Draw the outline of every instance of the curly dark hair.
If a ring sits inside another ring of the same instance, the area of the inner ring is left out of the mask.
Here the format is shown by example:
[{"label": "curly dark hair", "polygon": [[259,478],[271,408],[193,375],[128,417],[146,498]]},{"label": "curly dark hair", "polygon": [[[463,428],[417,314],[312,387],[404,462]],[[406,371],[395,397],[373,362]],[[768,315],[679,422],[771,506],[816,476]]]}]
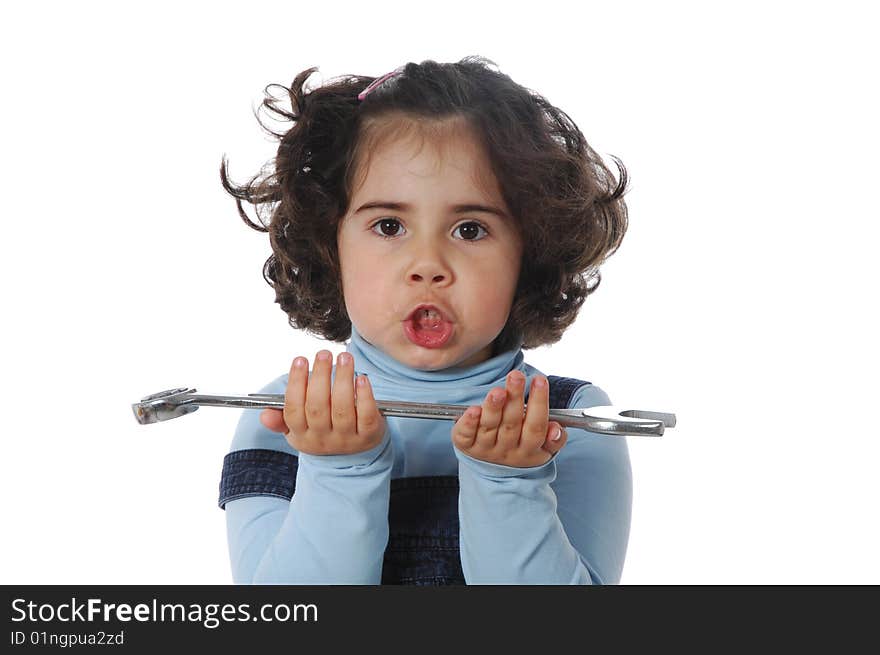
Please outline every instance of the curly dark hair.
[{"label": "curly dark hair", "polygon": [[[402,129],[420,126],[426,130],[450,120],[464,120],[481,142],[524,244],[519,279],[507,323],[495,341],[493,355],[520,344],[525,350],[555,343],[575,320],[584,300],[602,281],[598,266],[619,247],[627,228],[626,170],[620,160],[612,156],[620,174],[617,181],[567,114],[498,70],[494,62],[474,55],[453,63],[407,63],[398,74],[375,87],[361,102],[357,95],[377,78],[354,75],[340,76],[308,92],[303,87],[316,66],[297,74],[290,87],[268,84],[261,106],[293,125],[283,134],[270,130],[254,112],[261,127],[280,141],[275,158],[242,187],[230,183],[224,154],[219,171],[224,189],[234,197],[240,217],[253,229],[269,233],[272,253],[263,267],[263,277],[275,290],[277,302],[288,315],[290,326],[339,343],[351,337],[351,323],[344,304],[336,235],[339,222],[348,211],[357,163],[373,144]],[[283,88],[292,108],[282,108],[269,90],[273,87]],[[243,209],[242,200],[253,204],[261,226],[251,221]]]}]

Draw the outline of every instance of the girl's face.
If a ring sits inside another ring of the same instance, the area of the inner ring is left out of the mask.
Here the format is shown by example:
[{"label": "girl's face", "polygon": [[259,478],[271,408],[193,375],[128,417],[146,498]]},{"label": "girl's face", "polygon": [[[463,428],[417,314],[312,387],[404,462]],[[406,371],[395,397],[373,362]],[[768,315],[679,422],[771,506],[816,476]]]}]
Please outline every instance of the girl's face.
[{"label": "girl's face", "polygon": [[[345,306],[354,327],[366,341],[407,366],[424,371],[475,365],[491,357],[492,344],[507,322],[520,270],[522,242],[485,155],[475,140],[461,131],[444,136],[440,142],[407,138],[387,141],[370,152],[371,160],[363,182],[354,190],[348,210],[340,223],[337,237]],[[433,324],[412,324],[412,311],[421,303],[438,306],[445,320],[438,331]]]}]

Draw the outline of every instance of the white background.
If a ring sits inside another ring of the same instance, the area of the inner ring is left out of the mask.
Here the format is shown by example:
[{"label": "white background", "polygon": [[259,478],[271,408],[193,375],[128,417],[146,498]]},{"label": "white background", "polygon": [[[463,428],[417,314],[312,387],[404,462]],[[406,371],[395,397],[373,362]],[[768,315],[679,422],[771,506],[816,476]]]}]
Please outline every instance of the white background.
[{"label": "white background", "polygon": [[228,155],[233,181],[248,180],[275,152],[253,116],[267,83],[288,84],[304,68],[319,66],[311,84],[347,73],[378,76],[408,61],[453,61],[477,53],[569,113],[601,156],[618,155],[631,173],[630,228],[620,249],[603,268],[603,281],[560,344],[526,352],[527,361],[545,372],[586,378],[603,387],[615,404],[674,412],[680,422],[661,439],[629,438],[636,496],[623,584],[879,583],[877,378],[876,251],[878,245],[876,27],[862,3],[447,3],[362,3],[18,3],[3,10],[0,44],[3,64],[2,141],[3,224],[0,239],[3,293],[0,583],[229,584],[224,514],[216,505],[220,471],[240,410],[207,408],[173,422],[137,425],[129,405],[152,392],[187,385],[206,393],[249,394],[287,370],[294,355],[345,347],[292,331],[260,271],[270,252],[267,237],[245,226],[219,182],[220,157]]}]

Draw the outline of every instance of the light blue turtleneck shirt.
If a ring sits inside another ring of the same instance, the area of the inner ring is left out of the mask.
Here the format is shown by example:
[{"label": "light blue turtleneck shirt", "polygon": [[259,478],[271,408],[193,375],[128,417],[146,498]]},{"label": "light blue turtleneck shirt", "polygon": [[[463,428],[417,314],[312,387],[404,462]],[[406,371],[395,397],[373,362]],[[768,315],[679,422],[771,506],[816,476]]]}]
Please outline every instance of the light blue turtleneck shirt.
[{"label": "light blue turtleneck shirt", "polygon": [[[467,584],[619,584],[629,536],[632,499],[631,467],[626,440],[569,428],[566,446],[544,465],[524,469],[475,460],[454,447],[450,438],[454,421],[393,417],[386,417],[387,431],[381,443],[369,451],[348,455],[311,455],[295,451],[281,434],[268,430],[259,420],[260,410],[243,410],[230,450],[268,449],[286,452],[299,457],[293,499],[250,495],[225,504],[229,550],[234,583],[379,585],[387,538],[391,478],[459,475],[460,558]],[[375,398],[480,406],[492,387],[504,387],[506,375],[515,368],[526,375],[526,402],[532,378],[542,373],[526,363],[519,346],[471,367],[424,371],[406,366],[364,340],[354,329],[346,350],[353,355],[356,373],[369,375]],[[581,408],[612,404],[603,390],[589,383],[576,391],[568,406]],[[285,393],[288,377],[286,373],[263,388],[260,393]]]}]

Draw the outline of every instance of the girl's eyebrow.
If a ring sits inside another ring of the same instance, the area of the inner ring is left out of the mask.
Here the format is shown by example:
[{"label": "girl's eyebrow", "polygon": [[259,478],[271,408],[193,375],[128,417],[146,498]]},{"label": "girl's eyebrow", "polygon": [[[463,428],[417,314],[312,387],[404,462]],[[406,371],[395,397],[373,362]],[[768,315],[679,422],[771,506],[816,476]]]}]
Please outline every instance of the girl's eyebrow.
[{"label": "girl's eyebrow", "polygon": [[[458,213],[481,212],[493,214],[506,221],[509,217],[505,212],[498,208],[491,206],[473,203],[453,205],[451,208],[453,212]],[[412,205],[405,203],[386,201],[373,201],[361,205],[354,213],[356,214],[362,211],[370,209],[383,209],[395,211],[408,211],[412,209]]]}]

